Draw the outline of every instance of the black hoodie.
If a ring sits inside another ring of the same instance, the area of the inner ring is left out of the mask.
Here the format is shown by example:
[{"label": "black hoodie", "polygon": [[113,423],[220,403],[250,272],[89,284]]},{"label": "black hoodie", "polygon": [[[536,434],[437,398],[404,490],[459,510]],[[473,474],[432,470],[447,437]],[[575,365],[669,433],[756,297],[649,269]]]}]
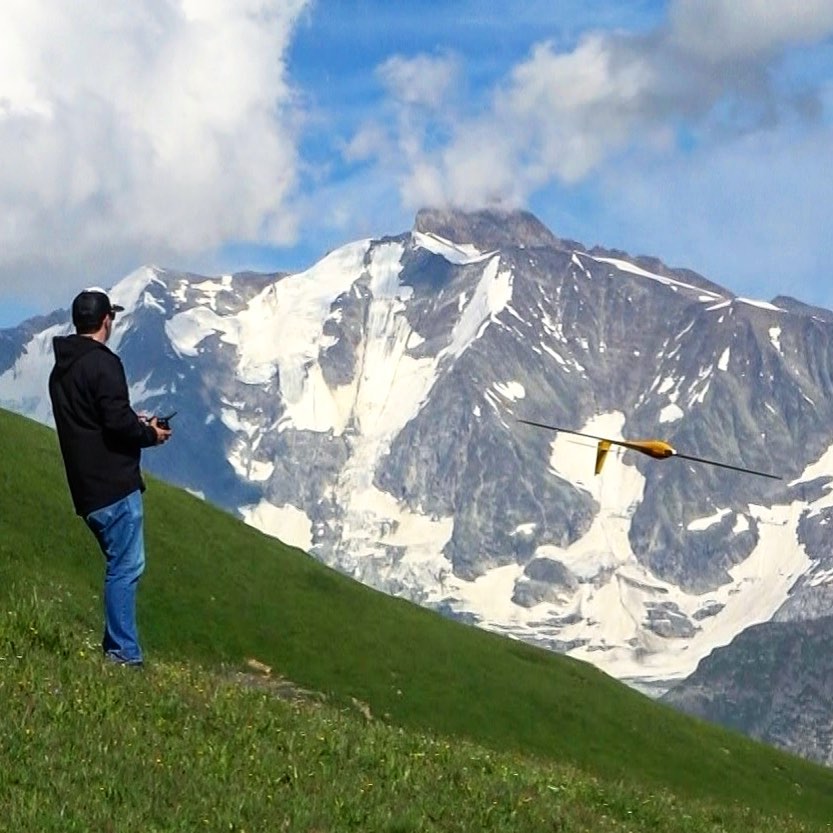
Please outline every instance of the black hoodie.
[{"label": "black hoodie", "polygon": [[71,335],[52,339],[56,362],[49,378],[49,393],[68,482],[76,512],[83,517],[117,501],[138,489],[145,491],[140,469],[140,449],[156,444],[156,434],[152,427],[141,421],[130,405],[125,373],[120,359],[102,343],[86,336]]}]

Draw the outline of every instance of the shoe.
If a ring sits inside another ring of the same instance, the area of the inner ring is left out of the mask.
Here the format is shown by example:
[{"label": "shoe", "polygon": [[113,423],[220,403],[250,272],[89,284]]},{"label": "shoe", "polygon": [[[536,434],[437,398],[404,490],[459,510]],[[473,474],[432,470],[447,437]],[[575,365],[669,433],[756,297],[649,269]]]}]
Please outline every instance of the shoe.
[{"label": "shoe", "polygon": [[127,660],[115,653],[105,653],[104,655],[105,661],[111,664],[127,667],[136,668],[143,668],[144,664],[143,660]]}]

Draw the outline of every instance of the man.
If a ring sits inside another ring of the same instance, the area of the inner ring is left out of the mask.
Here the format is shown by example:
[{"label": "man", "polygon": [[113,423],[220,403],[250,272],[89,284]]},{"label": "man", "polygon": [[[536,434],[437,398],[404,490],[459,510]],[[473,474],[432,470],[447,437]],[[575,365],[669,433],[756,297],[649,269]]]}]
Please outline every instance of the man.
[{"label": "man", "polygon": [[145,567],[142,493],[145,488],[140,469],[141,448],[166,443],[172,431],[158,425],[156,417],[147,420],[132,410],[122,361],[107,347],[115,317],[123,308],[112,303],[104,290],[94,288],[82,291],[72,302],[72,319],[77,334],[53,339],[55,365],[49,377],[49,392],[68,483],[75,509],[96,536],[106,561],[104,592],[105,627],[102,646],[106,658],[120,664],[140,666],[144,663],[136,625],[136,594],[138,581]]}]

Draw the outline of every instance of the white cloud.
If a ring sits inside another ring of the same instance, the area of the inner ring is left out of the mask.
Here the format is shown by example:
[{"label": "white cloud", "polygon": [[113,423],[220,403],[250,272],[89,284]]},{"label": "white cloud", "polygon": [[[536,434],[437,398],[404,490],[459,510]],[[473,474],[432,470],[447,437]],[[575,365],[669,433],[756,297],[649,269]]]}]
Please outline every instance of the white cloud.
[{"label": "white cloud", "polygon": [[527,61],[515,68],[509,82],[496,98],[495,112],[501,122],[512,128],[518,144],[523,147],[529,137],[534,137],[535,157],[541,168],[540,176],[554,175],[566,182],[574,181],[586,174],[613,149],[625,142],[637,128],[647,128],[644,117],[645,101],[656,85],[654,67],[637,50],[624,54],[614,39],[599,35],[589,35],[571,53],[556,53],[548,43],[536,47]]},{"label": "white cloud", "polygon": [[[647,148],[661,156],[674,152],[680,130],[701,144],[728,142],[739,132],[765,130],[820,112],[821,90],[807,86],[795,92],[777,84],[778,61],[787,48],[823,40],[833,32],[833,4],[828,0],[810,0],[803,4],[774,4],[764,0],[673,0],[666,20],[652,31],[633,34],[619,30],[586,33],[567,51],[550,42],[540,43],[492,90],[485,107],[442,107],[443,129],[434,131],[422,112],[418,117],[402,115],[386,133],[390,144],[378,155],[387,175],[398,175],[403,202],[413,208],[431,200],[471,207],[490,203],[523,204],[540,189],[553,183],[574,184],[635,147]],[[428,63],[415,58],[392,86],[400,111],[421,98],[403,96],[402,88],[417,89],[416,78],[423,78],[430,89]]]},{"label": "white cloud", "polygon": [[672,4],[670,13],[671,37],[678,47],[714,60],[735,60],[765,54],[791,44],[819,42],[833,32],[833,4],[828,0],[793,0],[778,2],[770,0],[677,0]]},{"label": "white cloud", "polygon": [[369,123],[362,126],[359,130],[345,146],[343,153],[346,160],[350,162],[369,159],[385,154],[389,146],[390,138],[387,131],[380,125],[376,123]]},{"label": "white cloud", "polygon": [[431,108],[437,108],[445,102],[448,92],[459,77],[460,69],[457,58],[452,55],[438,56],[419,55],[413,58],[405,58],[399,54],[386,60],[376,71],[394,98],[407,104],[422,105]]},{"label": "white cloud", "polygon": [[78,280],[60,264],[72,261],[75,271],[107,278],[107,262],[113,258],[109,278],[116,279],[125,261],[199,252],[231,239],[290,240],[295,231],[288,203],[298,180],[298,114],[286,76],[285,57],[295,22],[309,0],[135,0],[129,3],[104,3],[93,0],[5,0],[0,6],[0,280],[5,291],[22,295],[34,273],[55,268],[67,281]]},{"label": "white cloud", "polygon": [[[512,132],[495,130],[494,125],[484,121],[468,123],[466,130],[458,135],[457,139],[438,156],[442,164],[442,173],[431,173],[427,158],[420,160],[422,164],[414,169],[415,176],[405,183],[406,202],[414,209],[426,204],[441,204],[454,194],[454,200],[463,205],[474,205],[478,203],[502,203],[508,206],[520,205],[529,189],[529,180],[534,178],[534,167],[516,165],[517,144]],[[420,193],[418,187],[430,182],[434,184],[434,200],[428,200],[429,194]]]},{"label": "white cloud", "polygon": [[[357,24],[353,12],[328,7],[337,20],[329,45],[361,28],[365,48],[408,37],[419,27],[422,53],[381,58],[375,74],[386,101],[366,100],[371,70],[347,77],[322,110],[314,88],[302,91],[305,108],[316,108],[314,131],[288,76],[289,45],[300,17],[315,0],[136,0],[126,3],[2,0],[0,15],[0,298],[56,306],[80,285],[113,281],[141,263],[210,269],[213,249],[228,242],[253,240],[282,245],[300,231],[308,248],[400,227],[424,204],[527,206],[558,189],[562,205],[576,190],[595,188],[599,204],[566,208],[600,216],[614,199],[646,228],[660,221],[637,211],[646,182],[660,189],[652,199],[704,200],[715,217],[720,210],[697,185],[696,167],[716,172],[747,135],[772,135],[784,141],[758,145],[756,175],[772,181],[767,191],[742,180],[743,165],[724,167],[738,212],[761,200],[752,217],[768,222],[764,191],[778,205],[785,194],[815,193],[812,159],[797,157],[827,139],[833,96],[821,87],[830,61],[812,46],[833,34],[833,4],[828,0],[774,3],[767,0],[636,0],[631,4],[567,2],[553,6],[536,0],[503,27],[497,13],[472,0],[423,21],[415,7],[368,3]],[[542,27],[555,39],[537,44],[484,93],[481,84]],[[478,50],[483,26],[502,29],[490,54]],[[795,66],[805,53],[816,68],[785,77],[783,55]],[[604,226],[591,231],[591,242],[610,242]],[[374,116],[356,127],[359,112],[371,104]],[[315,79],[331,76],[327,54]],[[354,64],[339,57],[332,62],[348,74]],[[699,239],[705,246],[710,226],[703,220]],[[556,228],[561,217],[538,212]],[[437,51],[456,43],[461,55]],[[791,130],[801,140],[789,154]],[[301,161],[302,128],[308,154]],[[343,160],[327,155],[339,147]]]}]

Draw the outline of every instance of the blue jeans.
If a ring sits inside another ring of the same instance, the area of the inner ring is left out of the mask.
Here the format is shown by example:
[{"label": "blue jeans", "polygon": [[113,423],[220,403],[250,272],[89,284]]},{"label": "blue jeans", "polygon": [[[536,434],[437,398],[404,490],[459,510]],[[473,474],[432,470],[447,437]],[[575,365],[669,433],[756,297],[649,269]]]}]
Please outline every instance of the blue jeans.
[{"label": "blue jeans", "polygon": [[104,594],[105,627],[102,645],[105,655],[109,658],[122,663],[137,664],[142,662],[142,652],[139,644],[136,620],[136,596],[138,581],[144,570],[145,562],[143,531],[143,506],[141,492],[137,490],[119,501],[89,514],[85,521],[94,534],[106,559]]}]

